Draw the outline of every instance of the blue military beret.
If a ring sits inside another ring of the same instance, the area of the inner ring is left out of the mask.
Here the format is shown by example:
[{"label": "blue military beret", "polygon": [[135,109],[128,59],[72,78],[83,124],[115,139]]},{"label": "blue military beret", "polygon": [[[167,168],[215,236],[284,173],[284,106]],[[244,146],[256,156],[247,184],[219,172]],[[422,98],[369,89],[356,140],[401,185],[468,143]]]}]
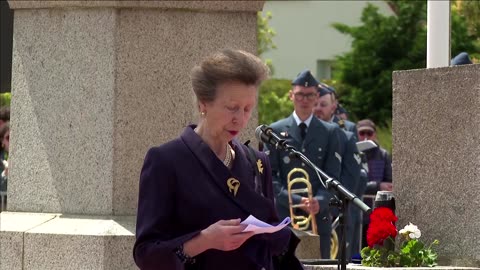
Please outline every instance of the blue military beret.
[{"label": "blue military beret", "polygon": [[336,114],[341,114],[343,113],[348,114],[347,110],[343,107],[342,108],[341,104],[338,104],[336,111]]},{"label": "blue military beret", "polygon": [[336,89],[334,87],[327,85],[329,90],[333,93],[336,94]]},{"label": "blue military beret", "polygon": [[323,83],[319,83],[317,87],[318,92],[320,97],[328,94],[331,94],[332,92],[329,86]]},{"label": "blue military beret", "polygon": [[451,60],[451,64],[452,66],[459,65],[472,64],[472,62],[469,57],[469,56],[466,52],[462,52],[456,56]]},{"label": "blue military beret", "polygon": [[333,92],[333,94],[337,99],[338,97],[338,96],[335,88],[331,86],[328,86],[328,90],[329,89],[332,94]]},{"label": "blue military beret", "polygon": [[313,76],[309,70],[305,70],[300,73],[297,76],[292,82],[292,85],[298,85],[306,87],[315,87],[319,84],[318,82]]}]

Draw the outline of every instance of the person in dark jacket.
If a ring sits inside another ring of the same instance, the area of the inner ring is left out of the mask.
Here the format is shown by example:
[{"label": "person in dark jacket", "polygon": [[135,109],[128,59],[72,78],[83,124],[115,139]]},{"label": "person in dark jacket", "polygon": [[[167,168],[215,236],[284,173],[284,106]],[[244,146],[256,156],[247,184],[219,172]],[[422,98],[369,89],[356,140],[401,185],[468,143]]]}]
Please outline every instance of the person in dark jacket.
[{"label": "person in dark jacket", "polygon": [[368,177],[369,179],[365,193],[374,195],[378,190],[391,191],[393,187],[392,180],[392,168],[391,159],[387,151],[378,144],[376,134],[376,127],[373,121],[365,119],[358,122],[357,125],[358,135],[359,141],[368,140],[374,141],[378,147],[364,151],[368,162]]},{"label": "person in dark jacket", "polygon": [[[347,130],[345,125],[340,126],[343,120],[335,122],[335,119],[338,119],[335,113],[337,107],[335,93],[331,91],[329,86],[321,83],[318,87],[319,97],[318,102],[314,108],[314,114],[321,120],[338,125],[338,136],[341,142],[341,149],[340,153],[341,157],[341,171],[339,180],[347,189],[361,198],[363,194],[358,192],[363,192],[365,183],[360,181],[361,165],[361,158],[356,145],[357,140],[356,133],[355,134]],[[360,220],[359,209],[352,205],[350,205],[348,219],[346,242],[347,240],[347,252],[346,256],[349,261],[351,254],[358,252],[352,248],[358,249],[354,242],[359,243],[360,231],[354,232],[355,227],[360,225]],[[337,211],[334,211],[335,216],[338,216]]]},{"label": "person in dark jacket", "polygon": [[[274,203],[269,161],[265,154],[255,151],[256,161],[252,163],[248,158],[246,147],[234,139],[246,126],[257,102],[259,84],[268,75],[268,69],[260,59],[249,53],[236,50],[225,50],[208,57],[192,70],[192,85],[197,101],[200,118],[198,125],[188,125],[179,137],[158,147],[151,148],[146,155],[140,178],[134,260],[141,269],[200,269],[204,270],[227,269],[274,269],[275,258],[287,254],[293,256],[298,240],[288,227],[271,234],[256,234],[242,231],[247,226],[239,223],[251,215],[267,223],[274,224],[279,222]],[[255,173],[252,164],[258,168],[259,178]],[[297,267],[302,268],[297,259]]]},{"label": "person in dark jacket", "polygon": [[[364,194],[370,196],[365,196],[364,202],[371,207],[373,206],[373,198],[377,191],[393,191],[392,174],[392,162],[388,153],[385,149],[381,148],[377,141],[376,132],[376,126],[374,122],[369,119],[365,119],[357,122],[358,137],[360,141],[367,140],[371,140],[377,144],[377,147],[364,151],[368,164],[368,181]],[[368,228],[369,220],[369,216],[364,214],[363,219],[363,229],[362,227],[363,235],[362,246],[367,246],[366,237],[366,232]]]}]

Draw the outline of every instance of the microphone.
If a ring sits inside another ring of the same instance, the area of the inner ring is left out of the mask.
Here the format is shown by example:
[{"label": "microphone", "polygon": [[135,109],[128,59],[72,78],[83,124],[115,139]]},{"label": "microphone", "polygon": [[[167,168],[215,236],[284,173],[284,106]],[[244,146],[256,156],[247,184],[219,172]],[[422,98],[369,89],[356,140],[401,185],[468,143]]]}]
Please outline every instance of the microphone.
[{"label": "microphone", "polygon": [[278,149],[286,149],[287,145],[286,140],[279,137],[273,130],[273,129],[265,125],[261,125],[256,128],[255,133],[256,137],[258,140],[267,144],[275,146]]}]

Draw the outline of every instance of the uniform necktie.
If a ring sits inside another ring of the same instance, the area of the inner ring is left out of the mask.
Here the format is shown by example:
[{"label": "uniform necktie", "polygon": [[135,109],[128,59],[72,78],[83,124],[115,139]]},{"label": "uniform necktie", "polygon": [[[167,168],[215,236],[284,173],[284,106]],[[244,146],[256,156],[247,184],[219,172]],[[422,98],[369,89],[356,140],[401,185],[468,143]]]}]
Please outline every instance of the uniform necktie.
[{"label": "uniform necktie", "polygon": [[299,124],[299,126],[301,133],[300,133],[303,141],[305,139],[307,126],[304,122],[303,122]]}]

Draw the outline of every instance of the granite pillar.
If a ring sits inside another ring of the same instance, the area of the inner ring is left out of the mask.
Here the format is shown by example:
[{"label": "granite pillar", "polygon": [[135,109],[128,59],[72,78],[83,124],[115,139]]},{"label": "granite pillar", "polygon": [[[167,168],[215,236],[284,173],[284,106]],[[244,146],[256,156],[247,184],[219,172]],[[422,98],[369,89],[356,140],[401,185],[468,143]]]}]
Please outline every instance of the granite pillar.
[{"label": "granite pillar", "polygon": [[470,266],[480,267],[480,180],[480,82],[480,65],[465,65],[452,67],[394,72],[393,77],[393,168],[394,190],[397,202],[398,226],[404,226],[410,221],[418,226],[426,243],[437,239],[441,242],[437,248],[441,265]]},{"label": "granite pillar", "polygon": [[[177,136],[186,125],[197,120],[189,76],[190,69],[205,56],[223,48],[237,48],[252,52],[256,50],[256,12],[262,9],[263,1],[8,1],[14,12],[14,33],[12,95],[10,174],[8,190],[8,211],[1,214],[0,226],[2,245],[0,249],[0,269],[133,269],[132,252],[139,174],[145,153],[150,147],[161,144]],[[250,124],[247,139],[252,139],[256,118]],[[23,220],[25,226],[14,226],[18,220]]]}]

